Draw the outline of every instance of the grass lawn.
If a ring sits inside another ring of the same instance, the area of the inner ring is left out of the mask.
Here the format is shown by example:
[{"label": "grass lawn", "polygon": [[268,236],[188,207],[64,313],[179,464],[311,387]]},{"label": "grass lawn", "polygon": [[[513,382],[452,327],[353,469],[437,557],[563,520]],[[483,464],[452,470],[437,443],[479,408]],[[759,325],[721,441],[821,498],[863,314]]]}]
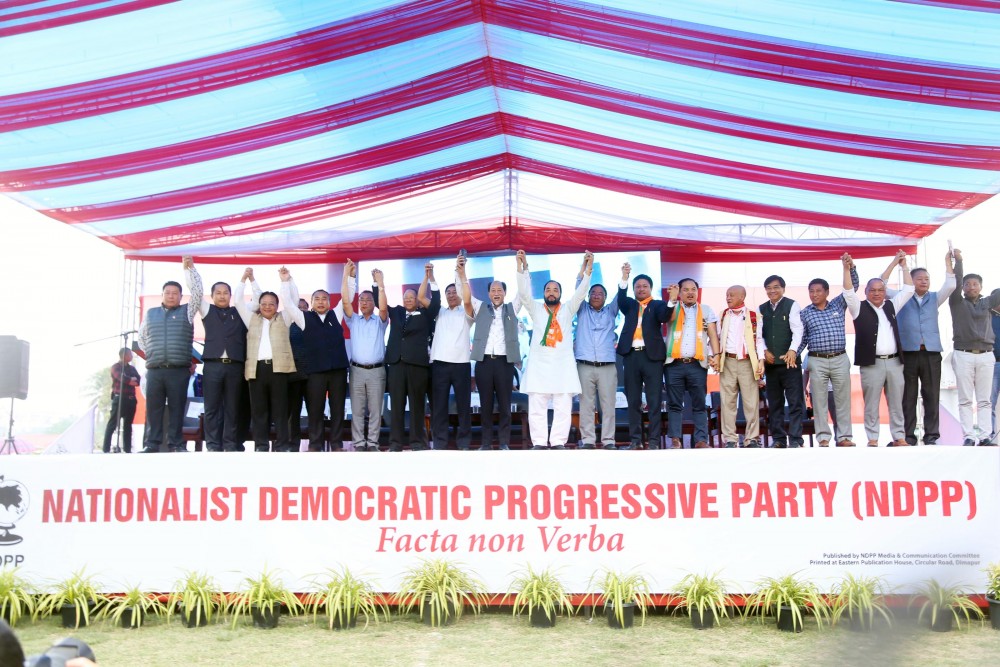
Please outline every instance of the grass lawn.
[{"label": "grass lawn", "polygon": [[170,622],[157,621],[137,631],[114,628],[105,622],[73,632],[60,628],[58,618],[42,619],[16,628],[27,653],[39,653],[61,636],[74,635],[90,643],[101,665],[145,667],[199,665],[238,666],[390,665],[411,666],[452,665],[502,665],[512,667],[527,665],[612,665],[624,662],[657,665],[879,665],[989,665],[1000,661],[1000,632],[975,622],[970,629],[936,634],[908,619],[898,620],[893,628],[873,634],[858,634],[843,627],[819,630],[810,618],[802,634],[778,632],[772,622],[736,619],[712,630],[694,631],[686,617],[669,617],[658,611],[648,617],[644,626],[622,631],[609,629],[605,619],[584,617],[560,618],[555,629],[531,629],[524,617],[515,618],[505,612],[489,612],[477,617],[468,613],[453,625],[438,630],[423,625],[416,616],[393,616],[389,622],[348,631],[329,631],[323,621],[314,624],[311,618],[282,618],[278,630],[261,630],[242,625],[233,630],[229,622],[190,630],[176,618]]}]

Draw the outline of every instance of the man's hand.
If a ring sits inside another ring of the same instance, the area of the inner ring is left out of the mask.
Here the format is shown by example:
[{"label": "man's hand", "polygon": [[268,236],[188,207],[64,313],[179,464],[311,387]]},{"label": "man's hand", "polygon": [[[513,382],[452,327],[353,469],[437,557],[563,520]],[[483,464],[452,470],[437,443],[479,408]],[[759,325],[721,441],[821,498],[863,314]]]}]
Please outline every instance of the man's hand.
[{"label": "man's hand", "polygon": [[797,354],[795,350],[788,350],[781,358],[786,364],[790,368],[797,368]]},{"label": "man's hand", "polygon": [[460,278],[462,282],[466,282],[466,259],[464,255],[459,255],[457,260],[456,267],[456,272]]},{"label": "man's hand", "polygon": [[352,278],[356,277],[357,266],[350,258],[346,259],[344,271],[346,272],[346,275]]},{"label": "man's hand", "polygon": [[430,282],[435,282],[434,277],[434,264],[429,262],[425,264],[425,275],[426,279]]},{"label": "man's hand", "polygon": [[630,263],[627,262],[622,265],[622,281],[627,283],[631,270]]},{"label": "man's hand", "polygon": [[960,250],[958,249],[954,249],[953,252],[954,259],[957,261],[961,261],[962,259],[962,254]]},{"label": "man's hand", "polygon": [[518,250],[516,254],[517,262],[517,268],[518,272],[522,272],[527,270],[528,266],[525,250]]},{"label": "man's hand", "polygon": [[668,287],[668,301],[677,301],[679,294],[679,284],[670,284]]},{"label": "man's hand", "polygon": [[711,369],[717,372],[719,371],[719,360],[718,356],[713,355],[710,356],[708,362]]},{"label": "man's hand", "polygon": [[241,282],[249,281],[253,282],[254,279],[253,274],[253,268],[247,267],[244,272],[241,278]]},{"label": "man's hand", "polygon": [[286,267],[282,266],[278,271],[280,278],[282,282],[287,282],[291,280],[291,275],[289,271]]},{"label": "man's hand", "polygon": [[765,363],[770,364],[775,364],[775,357],[771,351],[765,349],[764,358]]},{"label": "man's hand", "polygon": [[380,289],[384,290],[383,283],[383,272],[378,268],[372,270],[372,277],[375,284],[379,286]]},{"label": "man's hand", "polygon": [[591,274],[593,270],[594,256],[589,250],[585,251],[584,258],[584,267],[587,274]]},{"label": "man's hand", "polygon": [[188,270],[192,270],[194,267],[193,260],[193,256],[187,255],[182,257],[182,264],[184,269]]},{"label": "man's hand", "polygon": [[844,253],[841,258],[844,267],[849,268],[853,268],[854,264],[853,265],[853,260],[848,253]]},{"label": "man's hand", "polygon": [[902,255],[897,255],[898,262],[899,266],[906,270],[908,266],[908,258],[905,252],[901,250]]}]

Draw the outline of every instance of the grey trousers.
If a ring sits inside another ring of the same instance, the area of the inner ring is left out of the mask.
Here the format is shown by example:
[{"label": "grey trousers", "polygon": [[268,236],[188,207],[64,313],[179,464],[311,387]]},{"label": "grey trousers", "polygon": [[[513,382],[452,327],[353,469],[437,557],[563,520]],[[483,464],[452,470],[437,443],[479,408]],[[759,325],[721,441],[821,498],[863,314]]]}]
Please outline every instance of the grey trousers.
[{"label": "grey trousers", "polygon": [[881,397],[884,390],[889,417],[891,437],[895,440],[905,440],[905,431],[902,407],[902,399],[904,383],[903,365],[899,357],[891,359],[876,359],[873,365],[860,367],[861,384],[864,401],[864,425],[868,441],[877,441],[879,436],[880,416],[879,412]]},{"label": "grey trousers", "polygon": [[810,375],[810,390],[813,402],[815,431],[817,441],[822,442],[831,440],[831,429],[828,418],[828,383],[832,383],[836,412],[836,442],[852,439],[851,394],[851,365],[847,353],[831,358],[815,357],[810,353],[808,360]]},{"label": "grey trousers", "polygon": [[[350,380],[349,385],[352,416],[351,421],[352,441],[355,451],[365,447],[378,447],[383,401],[385,391],[386,371],[384,365],[373,369],[366,369],[351,365],[350,370]],[[369,418],[367,436],[364,427],[366,414]]]},{"label": "grey trousers", "polygon": [[595,399],[599,399],[601,416],[601,443],[615,445],[616,417],[615,409],[617,386],[617,369],[614,362],[598,367],[577,362],[577,368],[582,388],[580,398],[579,419],[581,439],[584,444],[596,444],[595,422],[593,418],[595,410]]}]

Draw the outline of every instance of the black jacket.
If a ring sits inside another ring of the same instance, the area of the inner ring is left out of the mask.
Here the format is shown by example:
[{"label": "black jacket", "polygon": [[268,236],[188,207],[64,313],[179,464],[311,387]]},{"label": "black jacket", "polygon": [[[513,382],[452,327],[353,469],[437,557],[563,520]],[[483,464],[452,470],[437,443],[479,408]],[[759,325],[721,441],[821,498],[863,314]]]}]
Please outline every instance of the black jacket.
[{"label": "black jacket", "polygon": [[[644,312],[641,326],[646,353],[649,358],[655,360],[666,360],[666,347],[662,336],[661,325],[670,321],[673,310],[665,301],[654,299],[647,306]],[[629,354],[632,350],[633,337],[636,329],[640,304],[636,299],[627,296],[627,289],[619,288],[617,300],[620,312],[624,315],[625,319],[616,350],[618,354],[623,356]]]}]

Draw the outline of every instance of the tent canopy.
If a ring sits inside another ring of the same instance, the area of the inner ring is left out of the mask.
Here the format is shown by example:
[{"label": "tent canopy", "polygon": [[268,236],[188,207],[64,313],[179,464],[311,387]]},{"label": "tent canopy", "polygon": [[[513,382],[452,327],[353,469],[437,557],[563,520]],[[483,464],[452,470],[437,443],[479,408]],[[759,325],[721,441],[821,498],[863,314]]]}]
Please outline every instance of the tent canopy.
[{"label": "tent canopy", "polygon": [[244,0],[18,0],[0,5],[0,190],[31,208],[113,243],[134,258],[174,260],[185,253],[216,262],[333,261],[348,257],[409,257],[464,247],[471,252],[658,249],[669,259],[696,261],[835,257],[846,249],[861,257],[885,254],[915,242],[1000,190],[1000,2],[993,0],[775,0],[735,3],[730,0],[577,2],[573,0]]}]

